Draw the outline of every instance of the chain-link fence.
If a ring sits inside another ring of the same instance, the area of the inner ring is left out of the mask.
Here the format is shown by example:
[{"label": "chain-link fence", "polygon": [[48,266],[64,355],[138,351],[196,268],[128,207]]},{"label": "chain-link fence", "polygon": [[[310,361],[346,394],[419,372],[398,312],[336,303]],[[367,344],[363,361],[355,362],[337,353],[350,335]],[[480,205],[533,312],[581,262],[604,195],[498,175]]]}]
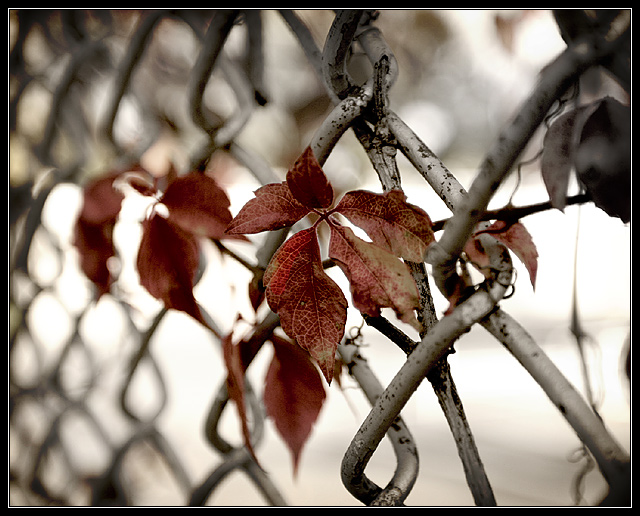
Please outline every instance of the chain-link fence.
[{"label": "chain-link fence", "polygon": [[[516,278],[510,255],[491,234],[482,237],[490,272],[444,317],[433,304],[440,292],[450,294],[452,281],[460,277],[460,256],[473,228],[500,215],[487,210],[489,202],[521,162],[532,141],[539,146],[551,113],[575,100],[574,87],[588,70],[603,64],[623,83],[630,21],[624,12],[593,18],[588,31],[566,23],[567,47],[547,65],[511,123],[474,141],[485,155],[476,178],[466,188],[388,101],[395,88],[410,97],[409,83],[419,78],[442,50],[444,26],[428,11],[401,19],[394,42],[416,37],[424,54],[411,53],[406,61],[421,59],[402,82],[398,62],[382,28],[385,11],[206,11],[10,10],[10,65],[9,464],[11,505],[212,505],[237,472],[244,481],[230,506],[256,503],[246,492],[258,493],[261,504],[287,505],[280,479],[269,473],[269,443],[261,465],[242,442],[230,397],[219,337],[231,331],[239,313],[253,314],[245,340],[253,361],[281,323],[267,307],[252,310],[256,283],[288,231],[275,231],[247,243],[213,239],[202,250],[196,291],[211,332],[149,296],[140,286],[134,264],[141,219],[150,207],[135,196],[126,197],[114,218],[102,220],[91,249],[108,244],[115,250],[89,281],[81,275],[77,230],[84,186],[108,174],[146,170],[159,182],[165,175],[207,170],[227,189],[234,210],[248,200],[257,186],[284,181],[284,173],[308,145],[322,166],[334,159],[332,182],[340,193],[374,181],[383,192],[402,190],[408,178],[428,186],[444,217],[434,225],[437,240],[424,263],[408,264],[420,294],[419,336],[383,317],[357,316],[337,349],[346,377],[374,407],[347,439],[333,470],[355,504],[403,505],[418,482],[420,449],[404,415],[425,377],[435,394],[453,440],[471,498],[446,503],[498,504],[448,363],[453,344],[473,328],[484,328],[534,381],[582,443],[582,458],[599,472],[611,489],[605,503],[626,504],[630,486],[628,450],[609,431],[588,390],[583,396],[518,321],[497,304],[512,294]],[[388,383],[376,378],[363,337],[367,329],[404,352]],[[258,387],[247,377],[245,393],[252,445],[258,454],[271,431]],[[377,454],[385,454],[382,481],[364,473]],[[339,505],[342,498],[314,479],[324,505]],[[207,393],[181,394],[195,377],[206,379]],[[572,329],[579,343],[586,337],[576,316]],[[514,217],[550,209],[546,203]],[[567,203],[590,200],[581,192]],[[392,449],[377,450],[385,436]],[[159,359],[163,346],[173,350]],[[445,125],[437,135],[446,139]],[[584,489],[580,476],[576,493]]]}]

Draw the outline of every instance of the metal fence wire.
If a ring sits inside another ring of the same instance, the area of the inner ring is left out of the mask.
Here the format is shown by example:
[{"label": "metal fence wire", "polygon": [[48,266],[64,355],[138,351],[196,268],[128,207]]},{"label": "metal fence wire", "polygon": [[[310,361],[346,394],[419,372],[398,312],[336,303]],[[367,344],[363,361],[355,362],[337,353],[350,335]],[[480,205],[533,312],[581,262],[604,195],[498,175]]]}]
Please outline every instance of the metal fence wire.
[{"label": "metal fence wire", "polygon": [[[9,505],[138,505],[140,483],[130,481],[161,462],[184,505],[206,505],[231,473],[242,472],[269,505],[288,505],[277,483],[236,438],[224,438],[220,423],[231,405],[222,368],[206,398],[211,400],[204,430],[208,444],[220,457],[205,474],[189,472],[186,460],[163,431],[161,423],[171,387],[151,345],[171,311],[153,304],[148,314],[140,314],[118,281],[110,286],[109,295],[126,323],[102,328],[105,335],[117,334],[119,343],[105,355],[86,337],[96,296],[69,295],[65,270],[78,267],[76,254],[45,220],[51,192],[67,185],[82,186],[95,176],[141,163],[160,140],[166,145],[166,161],[150,165],[165,170],[168,160],[180,171],[203,169],[213,160],[231,160],[244,166],[259,184],[282,181],[281,171],[309,144],[322,165],[348,132],[367,155],[384,191],[403,188],[396,159],[401,153],[454,215],[441,233],[428,263],[409,264],[421,295],[424,332],[416,342],[384,317],[364,320],[406,353],[406,361],[386,387],[377,379],[355,334],[348,334],[338,348],[338,355],[372,407],[344,454],[340,471],[345,489],[362,505],[403,506],[419,474],[418,448],[401,412],[425,377],[434,390],[456,444],[468,485],[477,506],[497,504],[446,360],[454,341],[477,324],[491,334],[539,385],[573,429],[611,489],[604,504],[625,504],[630,491],[630,457],[611,435],[591,403],[575,389],[522,326],[497,304],[511,292],[514,279],[509,256],[497,250],[492,268],[501,272],[446,317],[437,318],[429,288],[446,284],[466,236],[551,110],[566,96],[584,71],[618,53],[630,30],[623,14],[609,23],[620,27],[613,38],[595,31],[572,42],[545,69],[534,91],[488,153],[468,191],[387,102],[399,72],[396,59],[377,23],[378,11],[352,10],[323,11],[313,33],[296,11],[123,10],[21,10],[9,11],[10,249],[9,278]],[[260,141],[250,140],[251,125],[276,97],[284,100],[297,127],[285,132],[290,139],[276,146],[262,133]],[[397,463],[389,465],[389,481],[380,486],[364,472],[385,435],[392,444]],[[299,48],[288,60],[272,60],[279,43],[264,40],[263,22],[276,17]],[[257,388],[246,382],[253,448],[261,449],[266,418]],[[250,338],[256,351],[279,326],[279,318],[269,311],[253,328]],[[246,266],[261,271],[287,232],[273,232]],[[34,304],[51,302],[48,314],[66,327],[63,337],[55,337],[34,318]],[[279,66],[300,82],[282,85],[282,91],[269,91],[267,77],[279,73]],[[152,391],[141,394],[144,404],[136,404],[135,382],[141,371],[151,379]],[[100,458],[89,471],[81,464],[85,445]],[[230,261],[243,259],[221,244],[220,250]],[[212,313],[211,326],[227,325]]]}]

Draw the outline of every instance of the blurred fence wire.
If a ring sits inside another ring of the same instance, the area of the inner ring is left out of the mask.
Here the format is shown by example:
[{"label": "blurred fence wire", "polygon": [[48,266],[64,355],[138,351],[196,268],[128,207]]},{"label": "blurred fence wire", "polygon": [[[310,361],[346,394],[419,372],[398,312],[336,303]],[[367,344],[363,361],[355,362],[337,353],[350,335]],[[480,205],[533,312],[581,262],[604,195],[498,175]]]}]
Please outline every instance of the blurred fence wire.
[{"label": "blurred fence wire", "polygon": [[[395,156],[399,150],[455,215],[446,227],[430,262],[438,288],[447,283],[450,262],[477,215],[511,168],[546,113],[582,71],[610,51],[611,41],[588,42],[587,51],[570,46],[546,71],[543,80],[497,147],[489,151],[483,170],[467,193],[448,168],[386,102],[398,76],[398,63],[376,23],[376,11],[347,10],[330,13],[323,47],[295,11],[277,12],[299,46],[300,54],[282,66],[307,67],[315,79],[301,79],[297,98],[287,99],[292,118],[299,121],[298,134],[267,158],[238,137],[278,92],[270,91],[266,75],[279,73],[267,66],[263,11],[143,10],[10,10],[10,97],[9,101],[10,157],[10,220],[9,445],[10,505],[135,505],[140,502],[130,476],[135,455],[161,459],[187,505],[204,505],[229,474],[241,470],[271,506],[288,504],[272,478],[259,467],[244,447],[228,443],[218,429],[229,400],[224,377],[213,397],[204,432],[210,445],[221,458],[204,479],[196,479],[159,425],[169,390],[150,344],[168,310],[163,309],[142,325],[134,308],[113,294],[127,320],[119,354],[119,387],[108,402],[96,402],[104,394],[104,360],[84,338],[83,328],[93,303],[93,297],[75,299],[66,312],[70,329],[58,345],[48,342],[31,318],[32,305],[45,293],[55,298],[63,295],[57,282],[69,253],[42,217],[50,192],[64,184],[82,185],[105,170],[116,170],[141,160],[160,139],[167,144],[172,161],[184,170],[203,169],[216,151],[225,152],[249,170],[260,184],[281,180],[271,161],[283,166],[303,148],[309,119],[319,122],[309,143],[322,165],[345,132],[351,129],[369,158],[384,190],[403,188]],[[613,488],[623,483],[630,461],[589,405],[565,379],[517,321],[496,306],[513,283],[510,260],[496,250],[494,268],[500,272],[487,287],[474,293],[459,312],[438,321],[431,301],[430,282],[425,264],[410,264],[423,300],[422,322],[427,330],[416,343],[382,318],[366,320],[405,351],[408,360],[388,386],[379,384],[355,339],[347,339],[338,349],[351,374],[374,407],[343,456],[342,480],[349,493],[365,505],[402,505],[418,476],[418,450],[400,411],[425,377],[433,386],[455,440],[473,498],[478,505],[496,504],[447,364],[447,354],[453,341],[477,322],[513,354],[568,420]],[[363,472],[383,436],[390,438],[396,458],[386,486],[379,486]],[[152,407],[142,411],[131,402],[130,388],[141,367],[156,377]],[[73,427],[84,424],[102,461],[98,471],[83,469]],[[257,392],[247,383],[254,447],[260,448],[266,416]],[[250,267],[264,267],[286,233],[269,235]],[[271,312],[253,330],[256,351],[280,323]],[[111,420],[100,415],[99,403],[118,404],[120,435],[114,435]],[[38,245],[48,248],[55,271],[37,274]],[[368,65],[356,80],[349,70],[357,49]],[[212,313],[210,325],[220,324]]]}]

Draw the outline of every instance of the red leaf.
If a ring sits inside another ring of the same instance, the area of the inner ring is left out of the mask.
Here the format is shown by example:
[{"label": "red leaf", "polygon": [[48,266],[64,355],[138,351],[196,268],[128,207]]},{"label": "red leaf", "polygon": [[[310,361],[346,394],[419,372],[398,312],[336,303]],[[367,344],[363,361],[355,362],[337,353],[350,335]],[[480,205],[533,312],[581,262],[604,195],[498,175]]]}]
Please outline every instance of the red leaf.
[{"label": "red leaf", "polygon": [[414,310],[419,308],[419,295],[416,285],[406,264],[395,256],[378,246],[358,238],[350,228],[332,224],[329,251],[329,256],[336,261],[347,277],[350,283],[354,306],[363,313],[374,317],[379,316],[381,307],[391,307],[401,321],[413,325],[419,332],[420,328]]},{"label": "red leaf", "polygon": [[274,346],[274,355],[267,372],[264,390],[264,401],[267,415],[272,418],[279,433],[291,451],[293,460],[294,475],[296,474],[302,449],[307,441],[325,400],[326,395],[319,372],[311,360],[308,353],[284,339],[273,336],[271,340]]},{"label": "red leaf", "polygon": [[226,229],[228,234],[251,234],[280,229],[291,226],[308,214],[310,210],[298,202],[293,196],[286,182],[265,185],[254,192],[255,197],[247,202]]},{"label": "red leaf", "polygon": [[194,277],[199,265],[199,246],[195,237],[170,222],[158,214],[154,214],[142,223],[143,231],[137,258],[137,267],[141,283],[153,297],[163,301],[166,307],[182,311],[190,315],[200,322],[205,324],[193,294],[193,285]]},{"label": "red leaf", "polygon": [[334,196],[333,189],[310,147],[307,147],[287,174],[286,180],[290,190],[296,200],[302,204],[310,208],[328,208],[332,205]]},{"label": "red leaf", "polygon": [[232,333],[222,339],[222,344],[224,361],[227,369],[227,391],[230,399],[235,403],[238,413],[241,425],[241,429],[245,445],[257,464],[257,460],[251,442],[251,435],[248,423],[247,413],[244,394],[244,369],[241,359],[239,346],[233,343]]},{"label": "red leaf", "polygon": [[344,333],[347,310],[347,302],[339,287],[323,270],[315,228],[313,227],[295,234],[282,245],[274,255],[265,272],[263,280],[266,290],[266,297],[270,307],[280,316],[282,327],[286,334],[292,338],[317,361],[328,383],[332,380],[336,349]]},{"label": "red leaf", "polygon": [[85,275],[92,281],[97,288],[97,298],[108,292],[114,279],[108,266],[108,260],[116,254],[113,239],[113,230],[119,214],[123,198],[122,194],[113,188],[113,181],[118,176],[113,174],[95,180],[88,184],[84,190],[82,207],[74,229],[74,244],[78,251],[80,260],[80,266]]},{"label": "red leaf", "polygon": [[[531,284],[535,290],[538,262],[538,254],[537,249],[529,233],[523,224],[519,222],[507,226],[506,222],[498,220],[490,226],[476,233],[487,233],[494,237],[510,249],[523,263],[527,269],[530,277]],[[464,248],[471,261],[480,269],[489,265],[488,259],[484,253],[484,250],[479,240],[472,237]]]},{"label": "red leaf", "polygon": [[111,174],[104,177],[99,178],[91,182],[85,187],[83,197],[83,203],[79,218],[88,223],[98,225],[107,222],[111,222],[116,220],[120,211],[122,201],[124,197],[120,192],[113,187],[113,183],[119,174]]},{"label": "red leaf", "polygon": [[514,223],[505,231],[499,231],[507,225],[505,221],[496,221],[490,226],[489,231],[498,230],[493,236],[507,246],[520,260],[525,266],[529,273],[531,284],[535,290],[538,264],[538,252],[530,234],[521,222]]},{"label": "red leaf", "polygon": [[229,210],[230,202],[225,192],[218,185],[214,179],[204,174],[194,172],[174,179],[168,186],[160,201],[169,209],[169,220],[183,229],[197,236],[219,239],[225,237],[225,230],[233,218]]},{"label": "red leaf", "polygon": [[74,244],[78,251],[81,269],[87,277],[97,288],[96,296],[97,300],[104,294],[109,292],[114,279],[108,265],[109,259],[115,255],[115,249],[113,241],[113,231],[114,223],[106,222],[101,225],[87,223],[84,219],[80,218],[76,222],[74,230]]},{"label": "red leaf", "polygon": [[430,217],[421,209],[407,202],[404,193],[398,190],[393,190],[380,194],[360,190],[346,193],[334,209],[343,215],[354,224],[364,230],[374,243],[395,255],[414,262],[422,262],[428,246],[435,241]]}]

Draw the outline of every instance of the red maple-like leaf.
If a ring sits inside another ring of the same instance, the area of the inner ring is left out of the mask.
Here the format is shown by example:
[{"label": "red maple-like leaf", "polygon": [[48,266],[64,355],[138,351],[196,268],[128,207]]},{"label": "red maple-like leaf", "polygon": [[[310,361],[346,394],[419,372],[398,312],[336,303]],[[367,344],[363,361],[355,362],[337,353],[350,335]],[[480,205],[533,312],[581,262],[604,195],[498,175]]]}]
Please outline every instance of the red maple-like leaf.
[{"label": "red maple-like leaf", "polygon": [[423,262],[427,247],[436,240],[432,230],[432,223],[428,215],[422,209],[407,202],[404,192],[397,190],[392,190],[382,194],[378,194],[362,190],[357,190],[345,194],[336,206],[335,211],[343,215],[354,224],[364,230],[374,243],[395,255],[414,262]]},{"label": "red maple-like leaf", "polygon": [[311,148],[307,147],[291,169],[287,172],[286,182],[294,198],[308,208],[328,208],[332,205],[334,196],[333,189],[325,174],[317,160]]},{"label": "red maple-like leaf", "polygon": [[252,234],[280,229],[291,226],[308,214],[311,210],[299,203],[293,196],[286,182],[265,185],[254,192],[255,197],[247,202],[227,227],[227,233],[232,235],[241,234]]},{"label": "red maple-like leaf", "polygon": [[164,302],[166,307],[182,311],[190,315],[200,322],[206,325],[193,294],[194,279],[199,265],[199,244],[195,237],[159,214],[153,213],[150,218],[142,222],[143,232],[138,252],[136,263],[141,285],[154,297]]},{"label": "red maple-like leaf", "polygon": [[389,307],[393,309],[400,320],[420,330],[414,311],[419,308],[419,294],[414,280],[407,265],[383,248],[357,237],[349,227],[331,224],[329,255],[344,272],[350,283],[354,306],[363,313],[374,317],[379,316],[381,307]]},{"label": "red maple-like leaf", "polygon": [[332,380],[336,349],[344,333],[347,311],[347,302],[340,288],[325,272],[322,265],[315,226],[295,234],[278,249],[266,269],[263,279],[268,304],[280,317],[283,330],[316,360],[329,384]]},{"label": "red maple-like leaf", "polygon": [[110,174],[90,182],[85,188],[83,194],[83,204],[74,228],[74,244],[79,254],[81,269],[97,288],[96,297],[100,298],[103,294],[108,293],[114,280],[112,273],[108,265],[109,261],[116,253],[113,240],[113,232],[121,207],[123,195],[113,187],[113,182],[117,175]]},{"label": "red maple-like leaf", "polygon": [[292,453],[294,476],[297,472],[300,457],[303,447],[307,441],[324,403],[326,395],[319,372],[311,360],[308,353],[285,339],[273,336],[271,340],[274,350],[274,354],[266,375],[263,397],[267,414],[273,421],[279,433]]}]

